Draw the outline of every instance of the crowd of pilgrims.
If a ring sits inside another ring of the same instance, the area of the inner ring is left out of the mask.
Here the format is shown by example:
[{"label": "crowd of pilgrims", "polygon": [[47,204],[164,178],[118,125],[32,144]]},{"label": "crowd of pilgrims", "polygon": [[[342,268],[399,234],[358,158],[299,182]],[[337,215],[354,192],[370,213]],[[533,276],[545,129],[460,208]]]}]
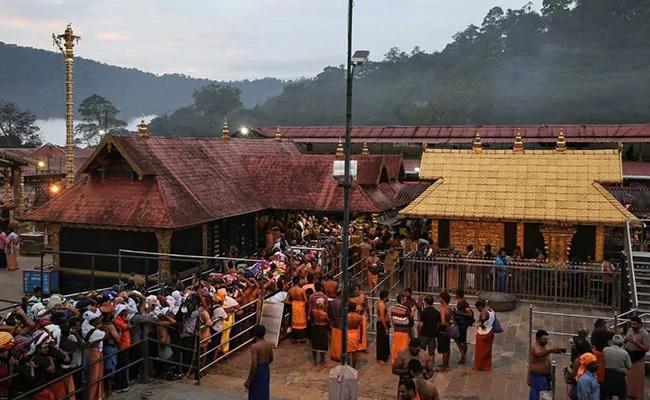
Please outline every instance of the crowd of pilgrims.
[{"label": "crowd of pilgrims", "polygon": [[[111,393],[129,391],[129,383],[142,373],[140,361],[146,343],[149,356],[178,363],[186,367],[154,361],[152,375],[172,380],[180,378],[191,371],[190,365],[200,368],[248,339],[247,335],[229,340],[255,323],[254,317],[235,325],[235,322],[255,312],[258,300],[265,296],[269,301],[282,302],[298,287],[317,292],[321,285],[326,286],[331,294],[339,285],[323,268],[324,253],[331,259],[336,258],[341,225],[326,218],[318,218],[304,214],[287,214],[284,222],[277,217],[269,221],[274,225],[268,231],[266,247],[249,263],[227,262],[225,273],[212,273],[201,279],[182,280],[176,273],[155,293],[147,292],[145,278],[133,273],[126,284],[108,289],[81,294],[71,299],[54,292],[48,298],[36,287],[27,301],[0,315],[0,398],[13,397],[28,393],[27,399],[52,400],[81,398],[82,387],[90,400],[107,398]],[[316,246],[326,250],[313,251],[308,249],[294,250],[295,246]],[[239,257],[237,249],[231,249],[230,256]],[[199,353],[192,351],[198,344]],[[143,343],[144,338],[154,339]]]}]

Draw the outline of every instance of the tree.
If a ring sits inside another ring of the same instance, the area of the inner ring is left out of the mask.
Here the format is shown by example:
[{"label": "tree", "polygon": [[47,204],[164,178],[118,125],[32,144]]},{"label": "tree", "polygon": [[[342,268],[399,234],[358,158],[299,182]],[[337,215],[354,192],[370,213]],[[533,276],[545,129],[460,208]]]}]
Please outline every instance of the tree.
[{"label": "tree", "polygon": [[206,116],[212,120],[220,120],[228,113],[234,109],[242,107],[241,96],[241,90],[233,87],[212,83],[194,91],[193,96],[194,102],[194,106],[199,114]]},{"label": "tree", "polygon": [[116,129],[122,128],[126,126],[126,122],[117,118],[120,111],[111,101],[97,94],[93,94],[81,102],[79,110],[83,122],[78,124],[75,129],[75,144],[84,144],[90,146],[96,144],[100,140],[102,135]]},{"label": "tree", "polygon": [[0,102],[0,147],[17,147],[21,146],[30,147],[36,147],[42,144],[39,132],[39,127],[35,124],[36,118],[33,114],[28,111],[22,111],[14,104],[10,102]]}]

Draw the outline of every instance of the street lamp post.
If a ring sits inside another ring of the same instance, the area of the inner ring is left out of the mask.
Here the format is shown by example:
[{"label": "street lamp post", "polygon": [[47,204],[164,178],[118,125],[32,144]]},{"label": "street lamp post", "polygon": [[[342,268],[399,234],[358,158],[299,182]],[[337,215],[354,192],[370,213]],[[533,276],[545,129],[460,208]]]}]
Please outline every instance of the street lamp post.
[{"label": "street lamp post", "polygon": [[349,0],[348,11],[347,65],[346,76],[347,89],[346,90],[346,123],[344,153],[344,179],[343,184],[344,190],[343,209],[342,250],[342,278],[343,284],[341,308],[341,361],[342,365],[346,365],[348,360],[347,347],[347,324],[349,285],[348,273],[349,263],[349,236],[350,214],[350,204],[351,176],[350,172],[351,150],[351,137],[352,99],[352,86],[355,67],[361,65],[368,60],[369,51],[356,51],[352,56],[352,30],[353,8],[353,0]]}]

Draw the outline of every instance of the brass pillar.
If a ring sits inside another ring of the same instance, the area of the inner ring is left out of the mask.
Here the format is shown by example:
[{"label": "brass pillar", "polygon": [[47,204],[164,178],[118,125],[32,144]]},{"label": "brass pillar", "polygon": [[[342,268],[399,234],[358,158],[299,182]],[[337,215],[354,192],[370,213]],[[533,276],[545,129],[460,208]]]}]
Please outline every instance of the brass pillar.
[{"label": "brass pillar", "polygon": [[517,222],[516,231],[516,245],[520,247],[522,254],[521,254],[523,257],[524,253],[524,249],[525,249],[524,245],[525,237],[524,239],[525,226],[523,222]]},{"label": "brass pillar", "polygon": [[65,147],[66,159],[66,166],[65,187],[68,188],[74,183],[75,176],[74,172],[74,128],[73,115],[74,111],[73,102],[73,75],[74,53],[73,49],[75,44],[79,39],[79,36],[75,36],[70,24],[66,28],[63,34],[57,35],[52,35],[55,42],[63,54],[64,58],[66,75],[65,84],[66,116],[66,143]]},{"label": "brass pillar", "polygon": [[438,221],[437,219],[433,219],[432,221],[431,219],[431,238],[434,244],[439,244],[438,241],[439,241],[438,232]]},{"label": "brass pillar", "polygon": [[569,260],[569,255],[571,248],[571,241],[576,232],[576,227],[569,225],[545,225],[540,228],[540,231],[544,238],[548,259],[549,262],[554,263],[567,263]]},{"label": "brass pillar", "polygon": [[[155,230],[158,246],[158,252],[161,253],[167,254],[171,253],[171,243],[172,235],[173,231],[168,229]],[[160,259],[158,262],[158,267],[164,281],[166,281],[171,278],[171,261],[168,259]]]},{"label": "brass pillar", "polygon": [[23,176],[21,170],[17,168],[13,170],[13,194],[15,210],[14,211],[14,215],[22,215],[24,210],[23,188],[24,186]]},{"label": "brass pillar", "polygon": [[52,261],[53,265],[57,267],[61,267],[60,262],[60,253],[59,255],[60,247],[60,234],[61,224],[49,224],[47,227],[47,234],[48,246],[53,250],[52,257]]},{"label": "brass pillar", "polygon": [[11,176],[11,172],[10,168],[5,168],[4,171],[3,194],[3,199],[4,205],[8,205],[11,204],[12,200],[12,193]]},{"label": "brass pillar", "polygon": [[603,261],[604,257],[605,243],[605,229],[604,225],[600,224],[596,226],[595,241],[595,261],[599,263]]}]

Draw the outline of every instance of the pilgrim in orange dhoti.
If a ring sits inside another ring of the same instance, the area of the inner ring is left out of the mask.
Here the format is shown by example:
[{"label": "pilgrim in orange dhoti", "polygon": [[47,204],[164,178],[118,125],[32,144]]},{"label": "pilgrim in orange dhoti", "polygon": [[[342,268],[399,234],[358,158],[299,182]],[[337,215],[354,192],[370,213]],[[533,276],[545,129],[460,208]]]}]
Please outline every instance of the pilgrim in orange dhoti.
[{"label": "pilgrim in orange dhoti", "polygon": [[332,327],[331,332],[331,345],[330,356],[331,360],[336,361],[340,361],[342,352],[342,342],[341,344],[342,336],[340,328]]},{"label": "pilgrim in orange dhoti", "polygon": [[298,301],[294,300],[291,302],[292,314],[291,312],[292,328],[292,335],[295,340],[303,340],[307,338],[307,326],[306,303],[303,301]]},{"label": "pilgrim in orange dhoti", "polygon": [[394,333],[391,351],[391,364],[394,364],[398,354],[402,350],[408,348],[410,337],[409,332],[395,331]]}]

